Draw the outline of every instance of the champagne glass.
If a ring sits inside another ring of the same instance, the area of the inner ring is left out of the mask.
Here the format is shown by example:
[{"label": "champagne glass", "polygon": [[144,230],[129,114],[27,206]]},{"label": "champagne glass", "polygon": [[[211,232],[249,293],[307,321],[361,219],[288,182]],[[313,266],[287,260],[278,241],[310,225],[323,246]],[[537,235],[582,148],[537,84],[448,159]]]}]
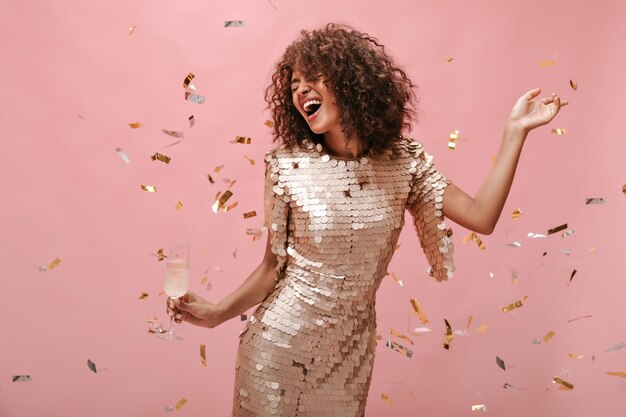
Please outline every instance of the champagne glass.
[{"label": "champagne glass", "polygon": [[[180,298],[187,292],[188,288],[190,242],[182,240],[169,241],[166,263],[166,269],[164,277],[164,292],[173,300]],[[180,340],[185,338],[178,335],[174,332],[173,316],[170,321],[170,325],[168,331],[162,334],[158,334],[157,337],[167,340]]]}]

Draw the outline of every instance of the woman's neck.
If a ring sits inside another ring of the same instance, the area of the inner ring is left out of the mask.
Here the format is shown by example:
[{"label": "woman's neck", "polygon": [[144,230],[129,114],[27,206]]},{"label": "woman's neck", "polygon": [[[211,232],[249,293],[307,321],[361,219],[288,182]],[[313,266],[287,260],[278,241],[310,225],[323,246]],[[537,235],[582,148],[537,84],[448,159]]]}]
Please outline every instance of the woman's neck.
[{"label": "woman's neck", "polygon": [[350,138],[350,140],[346,141],[346,137],[343,132],[333,132],[329,131],[329,132],[324,133],[324,142],[323,144],[329,154],[336,157],[351,159],[358,158],[367,152],[366,146],[362,142],[362,141],[355,137]]}]

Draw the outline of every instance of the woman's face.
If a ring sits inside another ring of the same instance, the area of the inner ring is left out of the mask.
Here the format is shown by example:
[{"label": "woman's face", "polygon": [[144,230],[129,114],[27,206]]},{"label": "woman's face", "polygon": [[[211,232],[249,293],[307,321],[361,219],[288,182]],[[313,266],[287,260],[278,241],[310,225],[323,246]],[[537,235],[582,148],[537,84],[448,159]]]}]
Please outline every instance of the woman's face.
[{"label": "woman's face", "polygon": [[341,130],[340,121],[340,111],[337,105],[335,96],[328,86],[328,79],[324,76],[320,75],[314,80],[305,80],[303,74],[299,70],[294,70],[292,74],[291,84],[293,104],[307,122],[311,130],[316,134],[323,134],[333,130]]}]

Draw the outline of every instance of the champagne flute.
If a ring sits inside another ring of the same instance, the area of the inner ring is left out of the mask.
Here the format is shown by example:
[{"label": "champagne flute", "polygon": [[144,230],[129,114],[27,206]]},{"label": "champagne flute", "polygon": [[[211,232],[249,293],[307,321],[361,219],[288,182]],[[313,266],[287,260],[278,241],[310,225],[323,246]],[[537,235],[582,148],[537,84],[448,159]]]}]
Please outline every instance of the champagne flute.
[{"label": "champagne flute", "polygon": [[[188,288],[190,242],[182,240],[169,241],[166,263],[166,269],[164,277],[164,292],[173,300],[180,298],[187,292]],[[170,321],[170,325],[168,331],[162,334],[158,334],[157,337],[167,340],[180,340],[185,338],[178,335],[174,332],[173,316]]]}]

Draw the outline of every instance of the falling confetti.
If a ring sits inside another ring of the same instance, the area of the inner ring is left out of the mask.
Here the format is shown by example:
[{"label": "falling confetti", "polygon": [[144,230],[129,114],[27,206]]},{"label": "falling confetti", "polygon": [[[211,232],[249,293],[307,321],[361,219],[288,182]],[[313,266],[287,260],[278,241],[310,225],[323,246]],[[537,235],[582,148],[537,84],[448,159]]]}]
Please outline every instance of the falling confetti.
[{"label": "falling confetti", "polygon": [[157,250],[156,254],[151,254],[157,257],[159,262],[162,261],[168,257],[164,254],[164,249],[162,248]]},{"label": "falling confetti", "polygon": [[183,206],[183,203],[179,201],[178,201],[175,207],[176,210],[182,210]]},{"label": "falling confetti", "polygon": [[516,388],[512,385],[508,383],[505,383],[503,386],[504,389],[514,389]]},{"label": "falling confetti", "polygon": [[566,255],[570,255],[571,253],[572,252],[566,249],[561,248],[560,251],[560,253]]},{"label": "falling confetti", "polygon": [[256,211],[253,211],[244,213],[243,214],[244,219],[252,218],[253,217],[257,216],[257,215]]},{"label": "falling confetti", "polygon": [[570,383],[558,377],[554,377],[552,382],[556,384],[561,385],[562,388],[566,390],[573,390],[574,388],[573,384]]},{"label": "falling confetti", "polygon": [[464,244],[471,240],[475,241],[478,246],[481,250],[485,250],[486,248],[483,242],[482,241],[475,232],[471,232],[470,234],[466,236],[463,240]]},{"label": "falling confetti", "polygon": [[513,242],[505,244],[508,246],[515,247],[520,247],[522,246],[520,242],[519,241],[515,241]]},{"label": "falling confetti", "polygon": [[411,299],[410,302],[412,306],[414,311],[418,316],[423,325],[429,322],[429,320],[422,308],[417,300],[418,299]]},{"label": "falling confetti", "polygon": [[142,123],[138,122],[133,122],[135,123],[131,123],[127,124],[133,129],[136,129],[142,127],[143,125]]},{"label": "falling confetti", "polygon": [[192,128],[195,124],[195,119],[193,115],[192,115],[188,117],[190,128]]},{"label": "falling confetti", "polygon": [[55,258],[47,267],[47,269],[53,269],[60,264],[61,260],[59,258]]},{"label": "falling confetti", "polygon": [[151,156],[151,160],[156,161],[154,160],[158,160],[167,164],[170,162],[171,158],[158,152]]},{"label": "falling confetti", "polygon": [[553,60],[543,60],[545,61],[540,61],[539,64],[540,67],[548,67],[553,66],[557,63]]},{"label": "falling confetti", "polygon": [[500,357],[496,356],[496,362],[497,364],[501,369],[506,370],[505,365],[505,363]]},{"label": "falling confetti", "polygon": [[567,229],[568,225],[567,224],[563,224],[563,225],[558,226],[554,228],[548,230],[548,235],[550,235],[559,232],[559,231]]},{"label": "falling confetti", "polygon": [[131,36],[134,32],[136,28],[136,27],[137,26],[133,25],[129,27],[128,31],[128,35]]},{"label": "falling confetti", "polygon": [[191,82],[195,76],[193,73],[189,73],[185,78],[183,82],[183,86],[184,88],[188,88]]},{"label": "falling confetti", "polygon": [[453,337],[453,332],[451,327],[447,319],[444,319],[446,330],[445,338],[443,344],[444,349],[449,350],[450,346],[450,344],[454,336]]},{"label": "falling confetti", "polygon": [[611,376],[616,376],[624,378],[626,378],[626,372],[621,371],[613,372],[608,371],[605,373]]},{"label": "falling confetti", "polygon": [[149,295],[148,293],[144,293],[142,292],[138,299],[141,300],[142,300],[148,297]]},{"label": "falling confetti", "polygon": [[221,164],[223,165],[219,165],[214,168],[214,172],[216,173],[220,173],[220,171],[224,168],[225,164]]},{"label": "falling confetti", "polygon": [[483,404],[479,404],[481,405],[472,405],[472,411],[478,411],[487,412],[487,406]]},{"label": "falling confetti", "polygon": [[624,193],[626,196],[626,184],[624,184],[622,188],[623,195]]},{"label": "falling confetti", "polygon": [[485,324],[481,324],[477,329],[476,331],[483,334],[487,332],[488,328],[489,327]]},{"label": "falling confetti", "polygon": [[92,361],[88,359],[87,364],[90,370],[94,372],[95,373],[97,373],[96,365]]},{"label": "falling confetti", "polygon": [[180,140],[178,141],[177,141],[162,147],[159,149],[164,149],[169,147],[177,145],[183,141]]},{"label": "falling confetti", "polygon": [[517,208],[512,212],[511,216],[513,220],[515,220],[521,217],[522,213],[521,209]]},{"label": "falling confetti", "polygon": [[211,174],[207,174],[207,177],[208,179],[211,184],[215,184],[215,180],[212,178]]},{"label": "falling confetti", "polygon": [[533,233],[528,233],[528,238],[538,239],[542,239],[547,237],[546,235]]},{"label": "falling confetti", "polygon": [[562,234],[562,238],[568,237],[574,234],[576,232],[573,230],[568,230],[563,233]]},{"label": "falling confetti", "polygon": [[578,85],[576,80],[570,79],[570,84],[571,88],[575,91],[577,91]]},{"label": "falling confetti", "polygon": [[266,120],[264,123],[265,126],[272,128],[274,126],[274,122],[270,120]]},{"label": "falling confetti", "polygon": [[391,275],[394,280],[395,281],[402,287],[404,286],[403,281],[399,279],[395,273],[396,272],[390,272]]},{"label": "falling confetti", "polygon": [[573,279],[577,272],[577,270],[573,270],[573,272],[572,272],[568,283],[568,287],[570,285]]},{"label": "falling confetti", "polygon": [[198,94],[194,94],[187,92],[185,92],[185,100],[189,101],[196,104],[202,104],[206,101],[206,97]]},{"label": "falling confetti", "polygon": [[381,397],[384,402],[389,406],[393,405],[392,404],[392,402],[390,398],[387,394],[384,393],[383,392]]},{"label": "falling confetti", "polygon": [[235,21],[225,21],[224,23],[224,27],[243,27],[244,25],[244,21],[242,20],[239,20]]},{"label": "falling confetti", "polygon": [[240,321],[247,321],[247,317],[248,318],[246,314],[241,314],[240,317]]},{"label": "falling confetti", "polygon": [[255,160],[251,158],[250,158],[246,155],[244,155],[244,156],[248,161],[251,166],[255,166]]},{"label": "falling confetti", "polygon": [[251,138],[247,137],[240,136],[236,136],[235,138],[231,143],[249,144],[251,144]]},{"label": "falling confetti", "polygon": [[206,367],[206,348],[204,344],[200,344],[200,352],[201,364]]},{"label": "falling confetti", "polygon": [[187,399],[183,398],[175,405],[175,407],[178,411],[179,410],[187,403]]},{"label": "falling confetti", "polygon": [[458,139],[459,131],[460,130],[452,130],[449,136],[448,148],[453,151],[456,147],[456,140]]},{"label": "falling confetti", "polygon": [[157,192],[157,188],[155,186],[147,185],[143,185],[142,183],[141,188],[142,189],[146,191],[151,193],[156,192]]},{"label": "falling confetti", "polygon": [[529,296],[525,296],[522,300],[520,300],[508,305],[509,306],[502,307],[502,312],[506,313],[517,308],[518,308],[522,307],[524,302],[525,302],[528,297]]},{"label": "falling confetti", "polygon": [[125,163],[128,164],[131,162],[129,157],[128,156],[122,149],[118,147],[118,148],[115,149],[116,152]]},{"label": "falling confetti", "polygon": [[565,135],[567,134],[567,130],[564,128],[553,128],[552,130],[551,128],[551,133],[557,134],[558,135]]},{"label": "falling confetti", "polygon": [[213,212],[216,213],[221,210],[222,211],[226,211],[228,210],[224,208],[226,203],[230,198],[233,194],[231,191],[228,190],[223,193],[223,196],[221,192],[217,193],[214,203],[212,207]]},{"label": "falling confetti", "polygon": [[31,382],[32,380],[32,375],[16,375],[12,376],[12,382]]},{"label": "falling confetti", "polygon": [[389,339],[388,339],[386,343],[386,346],[405,356],[406,357],[411,358],[413,354],[413,351]]},{"label": "falling confetti", "polygon": [[606,353],[616,351],[626,347],[626,344],[623,342],[619,342],[621,343],[617,343],[617,344],[610,347],[605,350]]},{"label": "falling confetti", "polygon": [[545,342],[543,343],[547,343],[554,335],[555,337],[555,332],[551,330],[541,339]]},{"label": "falling confetti", "polygon": [[447,57],[446,60],[446,62],[452,62],[454,59],[454,57]]},{"label": "falling confetti", "polygon": [[162,128],[162,132],[167,135],[172,137],[181,138],[181,139],[184,138],[184,134],[183,132],[175,131],[171,131],[163,129]]},{"label": "falling confetti", "polygon": [[594,317],[592,315],[588,315],[586,316],[578,317],[567,321],[567,323],[568,323],[582,319]]},{"label": "falling confetti", "polygon": [[597,205],[606,204],[606,198],[586,198],[586,205]]},{"label": "falling confetti", "polygon": [[412,339],[411,339],[407,336],[401,333],[396,331],[393,329],[391,329],[390,332],[392,335],[399,338],[407,341],[412,345],[414,345],[414,343]]},{"label": "falling confetti", "polygon": [[568,354],[569,357],[573,359],[580,359],[584,357],[584,355],[576,354]]}]

